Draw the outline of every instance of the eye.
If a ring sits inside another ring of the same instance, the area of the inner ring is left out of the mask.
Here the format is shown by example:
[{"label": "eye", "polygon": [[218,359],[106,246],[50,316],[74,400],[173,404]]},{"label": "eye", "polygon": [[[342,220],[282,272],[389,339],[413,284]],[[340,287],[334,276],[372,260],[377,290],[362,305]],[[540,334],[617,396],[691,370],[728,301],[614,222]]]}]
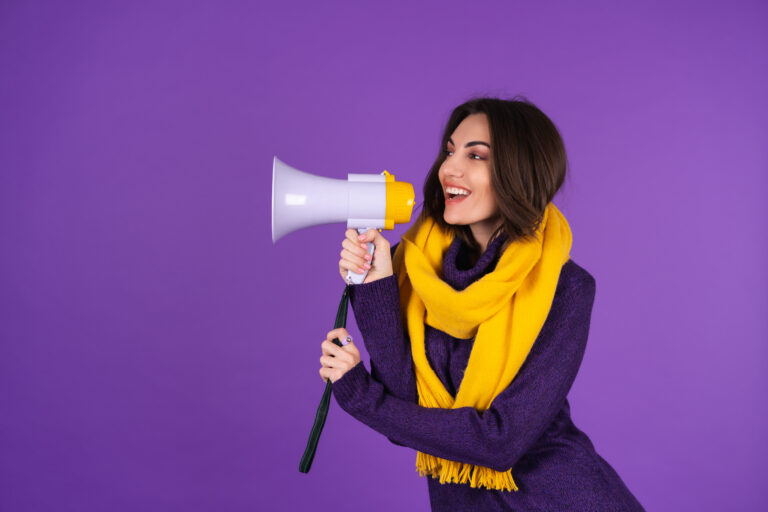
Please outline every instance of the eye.
[{"label": "eye", "polygon": [[[480,155],[474,153],[470,153],[469,156],[471,159],[478,160],[484,160],[484,158]],[[450,156],[454,153],[448,149],[444,149],[443,152],[446,156]]]}]

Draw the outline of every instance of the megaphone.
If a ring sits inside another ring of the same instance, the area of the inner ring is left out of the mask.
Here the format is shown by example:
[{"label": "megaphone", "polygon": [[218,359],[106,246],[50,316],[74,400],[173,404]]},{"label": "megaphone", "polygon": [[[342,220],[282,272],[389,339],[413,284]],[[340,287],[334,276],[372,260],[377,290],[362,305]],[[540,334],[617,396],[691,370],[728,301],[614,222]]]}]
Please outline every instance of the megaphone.
[{"label": "megaphone", "polygon": [[[348,228],[355,228],[361,234],[372,228],[392,230],[396,223],[410,223],[415,197],[412,183],[394,181],[396,177],[385,170],[380,174],[349,173],[346,180],[322,177],[298,170],[282,162],[275,156],[273,160],[272,191],[272,237],[273,243],[288,233],[311,226],[329,223],[345,222]],[[349,270],[346,279],[348,283],[361,284],[367,275],[367,270],[361,274]],[[368,242],[368,253],[373,255],[374,245]]]},{"label": "megaphone", "polygon": [[[395,181],[394,176],[385,170],[380,174],[349,173],[346,180],[327,178],[300,171],[274,157],[272,180],[272,237],[273,243],[288,233],[311,226],[329,223],[345,222],[348,228],[355,228],[361,234],[370,229],[393,229],[396,223],[406,223],[410,221],[414,203],[414,189],[410,183]],[[324,425],[330,401],[331,383],[328,379],[299,468],[302,473],[308,473],[315,455],[318,440]],[[333,328],[345,327],[350,284],[361,284],[369,271],[359,273],[348,270],[346,280],[348,284],[344,290]],[[369,241],[367,248],[369,254],[373,256],[374,244]],[[332,342],[341,348],[342,344],[336,337]]]}]

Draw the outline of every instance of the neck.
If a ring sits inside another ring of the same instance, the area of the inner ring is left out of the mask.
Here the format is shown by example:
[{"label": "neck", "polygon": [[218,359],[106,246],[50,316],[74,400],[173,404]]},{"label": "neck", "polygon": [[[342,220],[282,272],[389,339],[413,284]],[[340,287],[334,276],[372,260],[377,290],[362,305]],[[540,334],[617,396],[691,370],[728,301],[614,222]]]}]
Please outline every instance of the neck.
[{"label": "neck", "polygon": [[478,244],[480,248],[480,254],[484,253],[490,241],[490,236],[502,223],[498,221],[493,222],[489,222],[477,223],[470,225],[471,232],[475,240]]}]

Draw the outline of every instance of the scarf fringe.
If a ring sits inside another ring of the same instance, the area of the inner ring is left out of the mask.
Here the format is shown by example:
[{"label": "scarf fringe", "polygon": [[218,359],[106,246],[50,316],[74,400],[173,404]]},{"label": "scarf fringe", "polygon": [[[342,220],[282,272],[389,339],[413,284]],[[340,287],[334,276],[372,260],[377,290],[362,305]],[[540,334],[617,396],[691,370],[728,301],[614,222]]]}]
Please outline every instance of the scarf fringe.
[{"label": "scarf fringe", "polygon": [[434,478],[439,478],[440,484],[451,483],[469,483],[472,488],[484,487],[491,490],[519,491],[510,470],[500,472],[487,467],[447,460],[432,455],[417,451],[416,468],[421,476],[430,476]]}]

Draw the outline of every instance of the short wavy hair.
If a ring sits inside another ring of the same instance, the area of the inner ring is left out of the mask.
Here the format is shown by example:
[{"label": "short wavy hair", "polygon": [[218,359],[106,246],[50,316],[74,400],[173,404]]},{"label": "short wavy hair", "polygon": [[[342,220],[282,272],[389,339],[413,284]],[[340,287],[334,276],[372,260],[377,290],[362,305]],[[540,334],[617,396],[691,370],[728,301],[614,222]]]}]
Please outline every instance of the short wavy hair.
[{"label": "short wavy hair", "polygon": [[507,244],[519,239],[528,240],[532,239],[542,220],[545,209],[562,185],[566,177],[567,159],[563,141],[554,123],[538,108],[525,98],[519,95],[510,100],[488,97],[477,97],[465,102],[454,109],[445,125],[438,154],[425,180],[423,188],[424,200],[420,216],[431,216],[441,228],[461,238],[475,253],[479,252],[480,248],[468,225],[460,226],[447,224],[443,217],[445,206],[444,192],[439,180],[438,172],[446,157],[445,151],[447,140],[459,124],[470,114],[484,113],[488,118],[491,140],[491,187],[504,223],[491,235],[489,242],[504,232],[508,235]]}]

